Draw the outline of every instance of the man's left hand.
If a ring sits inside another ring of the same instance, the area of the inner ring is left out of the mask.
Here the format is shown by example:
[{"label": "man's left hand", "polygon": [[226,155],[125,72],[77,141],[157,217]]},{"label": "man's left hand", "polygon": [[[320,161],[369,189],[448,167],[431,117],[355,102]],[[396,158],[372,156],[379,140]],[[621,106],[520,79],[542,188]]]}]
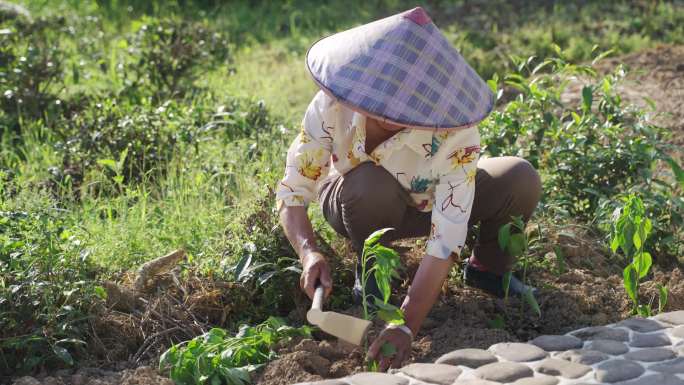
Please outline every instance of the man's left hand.
[{"label": "man's left hand", "polygon": [[[412,337],[400,329],[385,329],[375,340],[370,347],[367,356],[367,360],[379,361],[379,372],[385,372],[389,367],[396,368],[401,367],[402,363],[410,357]],[[387,356],[383,355],[381,347],[386,344],[391,344],[394,348],[394,354]]]}]

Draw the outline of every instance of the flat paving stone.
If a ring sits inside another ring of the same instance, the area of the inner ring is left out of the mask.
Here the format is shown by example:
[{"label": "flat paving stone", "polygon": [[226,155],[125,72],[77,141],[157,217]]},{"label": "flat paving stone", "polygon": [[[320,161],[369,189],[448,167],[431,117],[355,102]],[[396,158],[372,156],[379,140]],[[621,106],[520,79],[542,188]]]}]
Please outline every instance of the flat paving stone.
[{"label": "flat paving stone", "polygon": [[676,357],[675,352],[670,349],[662,348],[645,348],[647,349],[636,350],[628,353],[623,356],[623,358],[636,361],[647,362],[656,362],[668,360]]},{"label": "flat paving stone", "polygon": [[445,354],[436,360],[436,363],[441,364],[460,365],[475,369],[481,366],[498,361],[498,359],[491,352],[481,349],[460,349]]},{"label": "flat paving stone", "polygon": [[524,343],[498,343],[490,347],[489,351],[506,360],[516,362],[527,362],[540,360],[548,356],[548,353],[535,345]]},{"label": "flat paving stone", "polygon": [[459,380],[455,381],[452,385],[502,385],[500,384],[502,383],[485,380],[479,379],[470,379],[466,380]]},{"label": "flat paving stone", "polygon": [[542,335],[528,342],[537,346],[546,351],[558,351],[581,348],[583,345],[583,341],[576,337],[568,335]]},{"label": "flat paving stone", "polygon": [[629,352],[629,347],[624,343],[619,341],[611,340],[604,340],[601,339],[592,341],[588,345],[586,349],[593,350],[612,355],[619,355]]},{"label": "flat paving stone", "polygon": [[326,380],[309,382],[305,382],[294,384],[297,385],[348,385],[347,382],[343,381],[343,379],[330,379]]},{"label": "flat paving stone", "polygon": [[658,372],[674,374],[684,374],[684,357],[680,357],[673,360],[668,361],[661,363],[652,365],[648,368],[650,370]]},{"label": "flat paving stone", "polygon": [[684,385],[684,380],[680,379],[675,376],[670,374],[658,373],[644,376],[639,378],[627,381],[622,381],[613,385]]},{"label": "flat paving stone", "polygon": [[557,378],[549,376],[541,376],[537,377],[531,377],[520,379],[510,384],[512,385],[554,385],[558,384],[559,380]]},{"label": "flat paving stone", "polygon": [[409,380],[405,378],[389,374],[384,373],[368,372],[362,372],[364,373],[359,373],[347,378],[347,380],[350,384],[357,385],[408,385]]},{"label": "flat paving stone", "polygon": [[674,337],[679,338],[684,338],[684,325],[680,326],[678,326],[669,330],[670,334]]},{"label": "flat paving stone", "polygon": [[653,333],[647,334],[639,333],[635,333],[629,346],[636,347],[640,347],[644,348],[649,347],[655,347],[666,346],[671,345],[671,341],[668,335],[664,333]]},{"label": "flat paving stone", "polygon": [[421,381],[437,384],[446,385],[452,384],[459,376],[462,372],[462,370],[456,366],[444,364],[416,363],[412,363],[398,370],[403,374]]},{"label": "flat paving stone", "polygon": [[498,362],[485,365],[475,370],[474,375],[481,379],[506,383],[507,382],[512,382],[522,378],[534,376],[532,369],[525,365],[513,362]]},{"label": "flat paving stone", "polygon": [[641,318],[635,317],[620,322],[616,325],[619,326],[626,327],[632,330],[639,332],[646,333],[663,329],[666,327],[661,323],[652,319]]},{"label": "flat paving stone", "polygon": [[618,328],[614,328],[605,326],[596,326],[579,330],[571,333],[574,336],[586,341],[589,340],[594,340],[601,339],[606,340],[625,341],[629,341],[629,334],[627,330]]},{"label": "flat paving stone", "polygon": [[580,364],[565,360],[560,359],[550,358],[542,361],[536,369],[537,372],[548,375],[555,376],[559,376],[570,379],[580,378],[592,370],[592,368],[586,365]]},{"label": "flat paving stone", "polygon": [[586,365],[592,365],[606,360],[610,358],[608,354],[595,350],[587,350],[584,349],[580,350],[571,350],[563,352],[557,355],[556,358],[562,359],[576,363]]},{"label": "flat paving stone", "polygon": [[677,311],[665,313],[662,313],[654,317],[653,318],[659,321],[674,325],[684,325],[684,310]]},{"label": "flat paving stone", "polygon": [[635,362],[621,359],[617,359],[615,360],[607,361],[598,365],[595,372],[596,379],[600,382],[614,383],[616,382],[630,380],[640,376],[645,372],[645,368],[641,365]]}]

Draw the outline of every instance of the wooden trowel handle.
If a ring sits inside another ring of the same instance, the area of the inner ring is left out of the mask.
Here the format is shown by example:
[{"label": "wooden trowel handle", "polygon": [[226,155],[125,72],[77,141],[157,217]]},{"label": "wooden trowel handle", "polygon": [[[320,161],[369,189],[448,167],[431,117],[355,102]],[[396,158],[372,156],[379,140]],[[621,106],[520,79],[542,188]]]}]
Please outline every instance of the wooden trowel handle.
[{"label": "wooden trowel handle", "polygon": [[315,290],[311,309],[314,310],[322,310],[322,306],[324,297],[324,289],[322,285],[318,284]]}]

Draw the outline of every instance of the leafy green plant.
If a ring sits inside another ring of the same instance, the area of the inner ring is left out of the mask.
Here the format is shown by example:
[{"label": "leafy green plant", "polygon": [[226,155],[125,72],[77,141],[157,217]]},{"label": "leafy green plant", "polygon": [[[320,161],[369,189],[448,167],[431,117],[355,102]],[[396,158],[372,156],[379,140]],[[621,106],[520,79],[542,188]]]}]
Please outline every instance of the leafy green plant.
[{"label": "leafy green plant", "polygon": [[59,17],[39,18],[34,22],[15,20],[3,23],[0,19],[0,94],[0,134],[8,129],[15,133],[19,133],[22,119],[49,119],[53,113],[62,109],[56,95],[62,76],[62,64],[65,59],[65,54],[61,46],[62,30],[64,26],[64,19]]},{"label": "leafy green plant", "polygon": [[[498,235],[498,243],[500,248],[516,259],[516,264],[521,265],[523,270],[523,282],[527,284],[527,273],[530,262],[529,249],[529,240],[525,230],[525,224],[521,216],[514,216],[510,222],[500,228]],[[537,315],[541,317],[541,309],[529,286],[527,291],[523,294],[523,298]],[[512,272],[506,272],[503,277],[503,285],[506,299],[508,294]]]},{"label": "leafy green plant", "polygon": [[216,384],[242,385],[251,383],[250,373],[256,370],[269,361],[275,358],[277,354],[271,349],[277,344],[297,336],[311,337],[311,329],[307,326],[296,328],[287,326],[283,320],[275,317],[269,317],[264,323],[254,326],[242,325],[235,336],[230,336],[226,330],[218,328],[213,328],[206,333],[193,339],[171,347],[160,357],[159,369],[164,372],[168,371],[170,377],[177,385]]},{"label": "leafy green plant", "polygon": [[[652,257],[650,253],[644,250],[644,245],[652,230],[652,222],[647,216],[643,201],[637,195],[631,195],[623,200],[624,206],[614,213],[614,223],[610,248],[615,253],[619,248],[631,262],[626,266],[623,272],[623,281],[625,289],[633,304],[632,313],[647,317],[652,315],[651,303],[641,304],[639,298],[639,284],[648,274],[652,265]],[[663,310],[666,304],[668,294],[665,286],[659,285],[659,311]]]},{"label": "leafy green plant", "polygon": [[[398,269],[400,265],[400,257],[396,251],[379,243],[381,237],[393,228],[384,228],[374,232],[365,240],[362,255],[362,270],[361,274],[362,290],[362,302],[364,319],[370,320],[376,317],[392,325],[401,325],[405,324],[403,311],[389,302],[391,294],[391,278],[398,278]],[[368,282],[372,273],[383,298],[378,298],[366,292]],[[396,352],[396,347],[389,343],[385,343],[381,348],[381,355],[390,356]],[[377,371],[377,362],[368,362],[368,370]]]},{"label": "leafy green plant", "polygon": [[73,228],[60,213],[48,208],[30,212],[11,210],[0,198],[0,376],[29,373],[43,366],[56,367],[73,366],[83,353],[88,333],[87,319],[102,292],[94,283],[95,276],[93,267],[80,239],[72,235]]},{"label": "leafy green plant", "polygon": [[[398,252],[379,243],[380,238],[386,233],[394,229],[386,228],[374,232],[365,240],[362,255],[362,271],[361,275],[362,287],[362,304],[365,319],[371,319],[376,316],[386,322],[391,324],[398,325],[404,324],[403,311],[399,308],[389,303],[391,292],[391,282],[392,278],[398,278],[398,270],[400,263]],[[366,292],[367,284],[372,273],[383,298],[378,298]],[[377,310],[373,311],[369,305],[371,300]]]},{"label": "leafy green plant", "polygon": [[[555,55],[544,60],[534,57],[513,59],[514,71],[502,77],[496,76],[488,82],[502,102],[505,95],[509,101],[495,111],[480,125],[486,152],[491,156],[513,155],[527,158],[538,170],[550,170],[543,177],[544,196],[542,206],[558,217],[575,217],[605,228],[618,197],[626,192],[638,192],[648,200],[658,224],[646,248],[677,256],[684,245],[681,235],[684,230],[684,201],[681,197],[681,187],[672,180],[682,173],[667,153],[682,151],[666,143],[667,133],[663,128],[650,124],[643,110],[624,103],[616,88],[626,75],[625,67],[619,66],[606,76],[599,76],[592,65],[578,65],[567,61],[567,53],[554,45]],[[571,97],[568,87],[574,79],[581,78],[583,84],[577,97]],[[600,60],[605,54],[594,49],[594,61]],[[671,164],[672,173],[656,165],[664,163]]]},{"label": "leafy green plant", "polygon": [[154,91],[152,96],[157,101],[161,101],[171,98],[183,96],[192,89],[194,80],[208,69],[226,62],[229,57],[228,42],[219,31],[215,30],[207,23],[178,20],[172,18],[158,19],[151,17],[145,17],[135,23],[136,32],[128,41],[128,48],[137,60],[130,64],[130,68],[135,75],[132,86],[143,92],[150,90]]}]

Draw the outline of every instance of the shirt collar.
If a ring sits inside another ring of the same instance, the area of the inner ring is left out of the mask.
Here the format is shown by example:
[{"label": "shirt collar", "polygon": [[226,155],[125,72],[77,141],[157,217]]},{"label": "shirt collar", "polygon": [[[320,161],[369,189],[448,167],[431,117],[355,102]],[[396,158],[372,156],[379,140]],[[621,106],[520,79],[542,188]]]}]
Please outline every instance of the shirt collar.
[{"label": "shirt collar", "polygon": [[[406,145],[415,152],[427,158],[431,155],[431,147],[433,143],[433,136],[434,132],[429,130],[422,130],[405,128],[390,139],[395,141],[394,146],[399,147],[402,145]],[[365,143],[366,131],[366,116],[357,112],[354,112],[352,118],[352,124],[356,129],[356,134],[359,140],[363,143]]]}]

